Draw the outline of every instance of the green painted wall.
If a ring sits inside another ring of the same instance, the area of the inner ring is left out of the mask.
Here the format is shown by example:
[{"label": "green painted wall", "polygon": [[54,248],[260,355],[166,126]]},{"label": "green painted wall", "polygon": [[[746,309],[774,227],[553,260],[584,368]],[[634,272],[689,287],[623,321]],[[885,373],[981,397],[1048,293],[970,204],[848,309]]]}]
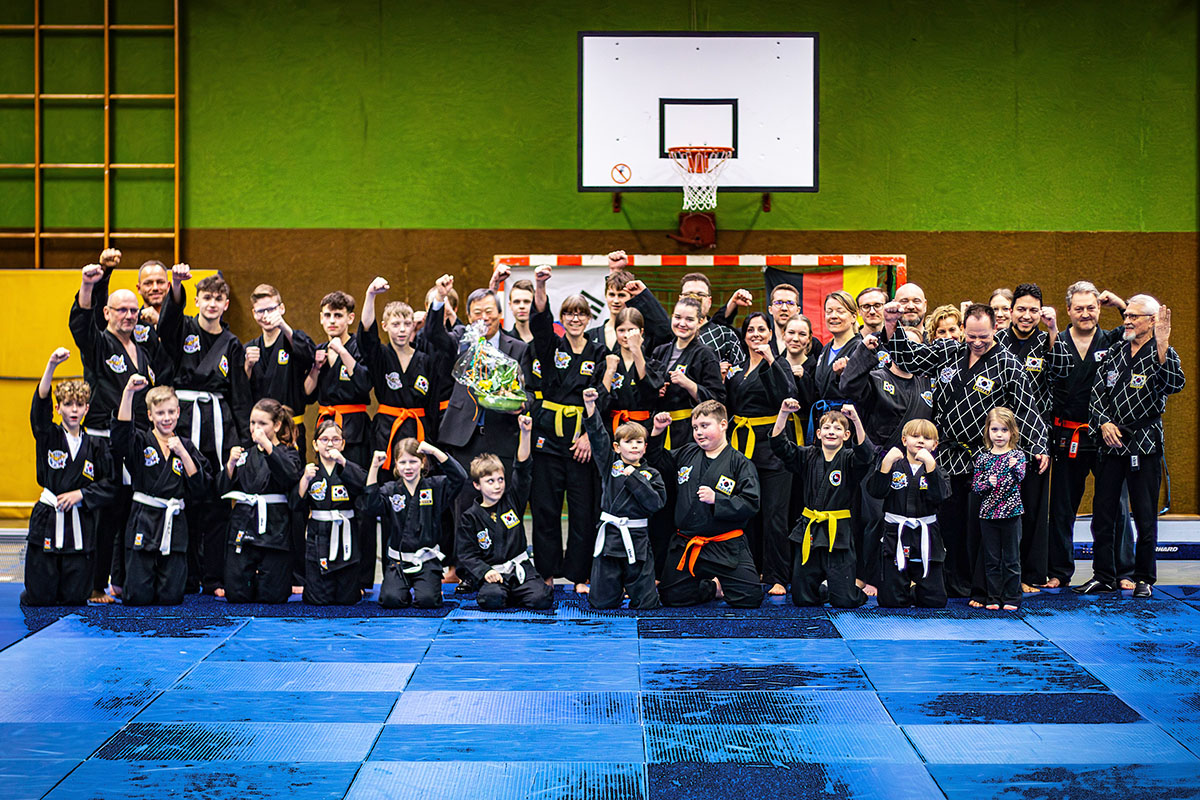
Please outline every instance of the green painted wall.
[{"label": "green painted wall", "polygon": [[[757,213],[757,195],[722,194],[721,225],[727,229],[1196,231],[1197,222],[1196,1],[1188,0],[1015,1],[845,0],[700,0],[650,4],[637,0],[416,2],[412,0],[192,0],[185,4],[185,227],[665,229],[678,211],[678,193],[627,195],[625,216],[612,215],[607,195],[576,192],[576,32],[580,30],[687,30],[780,30],[816,30],[820,38],[820,193],[775,195],[773,213]],[[130,103],[116,114],[120,157],[158,159],[169,155],[170,116],[162,106]],[[119,225],[169,225],[169,180],[127,173],[116,178]],[[97,224],[100,205],[98,180],[51,174],[47,190],[47,225]],[[169,83],[169,40],[125,35],[118,49],[131,90],[159,91]],[[47,114],[47,154],[97,149],[98,110],[63,104]],[[46,54],[48,86],[95,85],[100,64],[94,45],[63,35]],[[0,102],[0,160],[31,156],[32,115],[18,104]],[[0,175],[0,226],[31,225],[28,176]],[[0,91],[27,91],[31,53],[10,35],[0,41]],[[124,1],[120,13],[144,15],[156,0]],[[97,4],[57,2],[55,15],[75,4],[82,15]]]}]

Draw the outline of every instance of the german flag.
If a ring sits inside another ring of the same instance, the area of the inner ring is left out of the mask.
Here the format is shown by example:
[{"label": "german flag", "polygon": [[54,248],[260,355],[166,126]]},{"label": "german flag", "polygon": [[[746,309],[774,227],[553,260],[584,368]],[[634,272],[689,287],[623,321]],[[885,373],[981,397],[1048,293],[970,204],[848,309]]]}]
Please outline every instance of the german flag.
[{"label": "german flag", "polygon": [[800,292],[802,312],[812,323],[812,335],[824,342],[832,338],[825,324],[824,306],[826,295],[842,289],[855,298],[863,289],[881,285],[890,294],[890,287],[880,283],[880,269],[874,265],[858,266],[819,268],[795,272],[768,266],[763,271],[765,284],[764,305],[768,305],[772,289],[781,284],[792,284]]}]

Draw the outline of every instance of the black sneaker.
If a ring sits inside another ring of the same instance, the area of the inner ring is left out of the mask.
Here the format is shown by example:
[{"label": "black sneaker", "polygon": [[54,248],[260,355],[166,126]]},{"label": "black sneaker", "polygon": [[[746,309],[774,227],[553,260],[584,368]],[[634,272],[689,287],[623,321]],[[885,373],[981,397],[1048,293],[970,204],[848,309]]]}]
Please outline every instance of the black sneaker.
[{"label": "black sneaker", "polygon": [[1152,596],[1152,588],[1148,583],[1139,581],[1137,582],[1132,596],[1136,598],[1148,598]]},{"label": "black sneaker", "polygon": [[462,595],[476,593],[479,587],[477,582],[473,579],[462,578],[453,592],[457,595]]},{"label": "black sneaker", "polygon": [[1117,588],[1111,584],[1093,578],[1078,586],[1072,587],[1071,591],[1081,595],[1085,595],[1116,592]]}]

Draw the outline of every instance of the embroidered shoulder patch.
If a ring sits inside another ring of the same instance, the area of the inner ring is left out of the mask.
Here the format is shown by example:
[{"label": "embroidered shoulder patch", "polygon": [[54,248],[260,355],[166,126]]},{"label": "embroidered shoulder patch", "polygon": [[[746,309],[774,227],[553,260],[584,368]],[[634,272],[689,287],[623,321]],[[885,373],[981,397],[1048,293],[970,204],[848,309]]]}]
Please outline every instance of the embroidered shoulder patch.
[{"label": "embroidered shoulder patch", "polygon": [[928,407],[933,408],[933,394],[931,390],[926,390],[921,393],[921,399],[926,403]]},{"label": "embroidered shoulder patch", "polygon": [[402,494],[393,494],[390,498],[392,507],[395,512],[399,512],[404,510],[406,506],[406,497]]},{"label": "embroidered shoulder patch", "polygon": [[569,367],[571,359],[570,354],[559,350],[556,350],[554,354],[554,361],[556,369],[565,369]]},{"label": "embroidered shoulder patch", "polygon": [[94,463],[85,459],[82,468],[82,474],[89,479],[94,480],[95,476]]},{"label": "embroidered shoulder patch", "polygon": [[622,387],[624,382],[625,375],[622,373],[617,373],[613,375],[612,382],[612,389],[618,389]]},{"label": "embroidered shoulder patch", "polygon": [[689,480],[692,469],[691,465],[679,468],[677,475],[677,480],[678,484],[684,484]]},{"label": "embroidered shoulder patch", "polygon": [[386,374],[385,377],[385,381],[388,388],[392,390],[399,390],[402,386],[402,382],[399,373],[394,371]]},{"label": "embroidered shoulder patch", "polygon": [[54,469],[63,469],[67,462],[68,452],[60,450],[51,450],[47,452],[49,468]]},{"label": "embroidered shoulder patch", "polygon": [[541,378],[542,374],[540,360],[535,358],[532,362],[531,368],[532,374],[536,377]]},{"label": "embroidered shoulder patch", "polygon": [[244,450],[239,456],[235,463],[235,466],[241,467],[246,463],[248,456],[249,452]]},{"label": "embroidered shoulder patch", "polygon": [[624,474],[624,462],[618,459],[619,460],[614,461],[611,468],[611,477],[618,477]]},{"label": "embroidered shoulder patch", "polygon": [[540,449],[544,448],[545,437],[539,436],[535,443],[535,448]]},{"label": "embroidered shoulder patch", "polygon": [[345,501],[349,500],[349,494],[347,488],[341,484],[334,484],[331,488],[331,501]]},{"label": "embroidered shoulder patch", "polygon": [[229,366],[228,359],[226,355],[222,355],[218,365],[218,369],[222,376],[228,376]]},{"label": "embroidered shoulder patch", "polygon": [[339,367],[339,380],[348,382],[352,379],[344,364],[340,364]]},{"label": "embroidered shoulder patch", "polygon": [[890,395],[895,395],[895,385],[890,382],[886,380],[882,382],[882,387],[885,392]]},{"label": "embroidered shoulder patch", "polygon": [[134,340],[139,343],[144,343],[148,341],[150,329],[148,325],[138,323],[134,326],[133,335]]},{"label": "embroidered shoulder patch", "polygon": [[648,481],[653,481],[653,474],[649,470],[644,469],[638,470],[638,474],[645,478]]},{"label": "embroidered shoulder patch", "polygon": [[580,365],[580,375],[590,376],[594,374],[595,366],[595,361],[582,361]]},{"label": "embroidered shoulder patch", "polygon": [[832,486],[837,487],[841,485],[843,478],[841,470],[833,470],[829,475],[829,482]]},{"label": "embroidered shoulder patch", "polygon": [[925,476],[920,476],[919,481],[919,489],[924,490],[928,489],[928,484],[927,480]]},{"label": "embroidered shoulder patch", "polygon": [[146,447],[143,452],[144,458],[144,464],[148,467],[156,465],[160,463],[159,451],[153,447]]},{"label": "embroidered shoulder patch", "polygon": [[127,371],[127,367],[124,355],[122,354],[115,354],[105,360],[105,364],[115,373],[123,373]]},{"label": "embroidered shoulder patch", "polygon": [[490,549],[492,545],[492,541],[489,533],[486,529],[477,531],[477,541],[481,549]]},{"label": "embroidered shoulder patch", "polygon": [[940,373],[939,378],[940,382],[947,384],[951,383],[957,373],[957,369],[953,367],[945,367]]},{"label": "embroidered shoulder patch", "polygon": [[994,381],[986,376],[980,375],[975,378],[973,387],[975,390],[983,394],[990,394],[994,388]]},{"label": "embroidered shoulder patch", "polygon": [[1144,388],[1147,382],[1147,376],[1143,374],[1131,374],[1130,388],[1137,389]]},{"label": "embroidered shoulder patch", "polygon": [[908,483],[908,477],[906,473],[902,471],[894,471],[891,476],[891,489],[895,490],[899,490],[907,487]]},{"label": "embroidered shoulder patch", "polygon": [[1027,355],[1024,366],[1027,372],[1039,372],[1043,371],[1044,365],[1044,360],[1042,357],[1028,356]]},{"label": "embroidered shoulder patch", "polygon": [[183,344],[183,349],[186,354],[193,354],[199,352],[201,346],[199,336],[196,334],[190,334],[185,337]]},{"label": "embroidered shoulder patch", "polygon": [[309,489],[309,494],[312,499],[318,501],[322,501],[325,499],[327,488],[327,482],[324,478],[320,480],[312,483]]},{"label": "embroidered shoulder patch", "polygon": [[183,467],[181,459],[177,457],[173,457],[171,460],[171,468],[173,473],[177,475],[183,475]]}]

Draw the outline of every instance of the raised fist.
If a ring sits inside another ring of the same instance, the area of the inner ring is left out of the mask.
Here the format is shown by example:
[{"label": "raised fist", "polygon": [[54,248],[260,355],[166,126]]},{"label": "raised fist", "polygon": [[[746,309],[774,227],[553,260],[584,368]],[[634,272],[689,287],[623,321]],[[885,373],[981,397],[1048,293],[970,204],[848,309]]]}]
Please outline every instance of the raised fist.
[{"label": "raised fist", "polygon": [[185,263],[174,264],[172,268],[172,278],[176,283],[190,280],[192,277],[191,269],[189,265]]},{"label": "raised fist", "polygon": [[64,347],[59,347],[51,354],[49,359],[50,363],[56,366],[66,361],[70,358],[70,351]]},{"label": "raised fist", "polygon": [[608,261],[610,272],[626,269],[628,265],[628,258],[625,250],[617,250],[608,253]]},{"label": "raised fist", "polygon": [[252,367],[261,359],[261,348],[258,346],[249,346],[245,348],[245,357],[244,355],[245,364],[248,368]]},{"label": "raised fist", "polygon": [[110,269],[115,267],[119,264],[122,255],[120,250],[113,248],[106,248],[101,253],[99,259],[100,266]]},{"label": "raised fist", "polygon": [[532,431],[532,418],[528,415],[520,415],[518,418],[518,424],[519,428],[522,433],[528,433]]},{"label": "raised fist", "polygon": [[367,294],[372,296],[381,294],[386,292],[390,289],[390,285],[386,279],[382,277],[377,277],[372,280],[367,289]]},{"label": "raised fist", "polygon": [[371,464],[371,467],[377,469],[381,467],[387,459],[387,453],[384,451],[377,451],[379,450],[373,452]]},{"label": "raised fist", "polygon": [[786,398],[781,404],[780,411],[789,414],[798,412],[800,409],[800,402],[794,398]]},{"label": "raised fist", "polygon": [[150,385],[147,378],[139,374],[133,374],[128,380],[126,386],[126,392],[137,392]]},{"label": "raised fist", "polygon": [[104,267],[98,264],[89,264],[82,268],[82,283],[86,285],[94,285],[104,276]]},{"label": "raised fist", "polygon": [[535,270],[534,276],[537,283],[544,283],[551,279],[553,270],[551,266],[547,265],[540,265]]},{"label": "raised fist", "polygon": [[582,398],[585,403],[595,403],[599,395],[598,391],[592,387],[586,387],[582,393]]},{"label": "raised fist", "polygon": [[632,297],[636,297],[647,289],[645,283],[639,280],[635,280],[626,284],[625,289]]}]

